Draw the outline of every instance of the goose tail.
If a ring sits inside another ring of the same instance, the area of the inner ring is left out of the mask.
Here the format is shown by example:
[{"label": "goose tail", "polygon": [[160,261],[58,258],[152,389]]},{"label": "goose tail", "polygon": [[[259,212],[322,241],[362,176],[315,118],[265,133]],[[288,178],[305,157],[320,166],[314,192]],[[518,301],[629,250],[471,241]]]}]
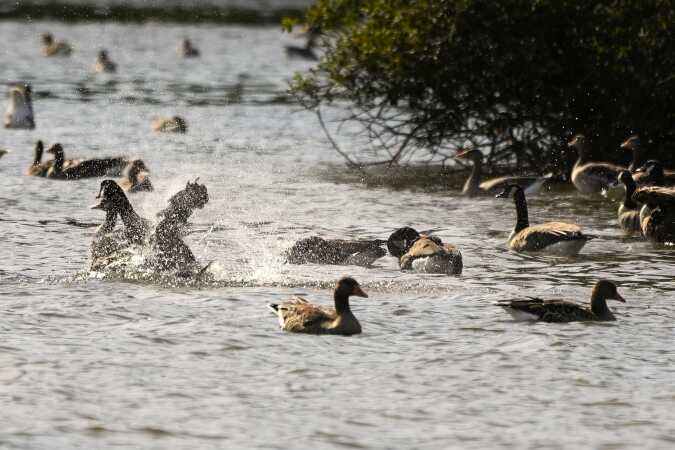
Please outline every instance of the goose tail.
[{"label": "goose tail", "polygon": [[273,303],[267,305],[268,309],[274,313],[274,314],[278,314],[278,310],[279,306],[280,305]]}]

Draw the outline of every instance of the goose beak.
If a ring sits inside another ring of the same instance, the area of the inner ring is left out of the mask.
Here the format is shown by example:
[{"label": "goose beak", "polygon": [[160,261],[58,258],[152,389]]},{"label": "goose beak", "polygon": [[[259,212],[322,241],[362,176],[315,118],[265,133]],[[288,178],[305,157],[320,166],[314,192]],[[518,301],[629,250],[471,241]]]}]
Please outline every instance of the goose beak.
[{"label": "goose beak", "polygon": [[624,303],[627,301],[617,292],[614,297],[613,299]]},{"label": "goose beak", "polygon": [[367,298],[369,296],[360,288],[361,287],[357,285],[357,287],[356,285],[351,293],[351,295],[356,296],[363,297]]}]

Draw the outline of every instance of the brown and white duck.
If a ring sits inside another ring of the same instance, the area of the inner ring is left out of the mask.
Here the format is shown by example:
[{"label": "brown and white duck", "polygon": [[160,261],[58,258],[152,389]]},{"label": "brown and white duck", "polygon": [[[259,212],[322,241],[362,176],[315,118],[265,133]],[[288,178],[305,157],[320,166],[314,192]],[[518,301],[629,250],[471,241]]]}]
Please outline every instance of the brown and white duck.
[{"label": "brown and white duck", "polygon": [[652,242],[675,245],[675,188],[671,188],[652,186],[637,189],[632,196],[633,200],[644,205],[640,212],[640,222],[643,235]]},{"label": "brown and white duck", "polygon": [[198,49],[194,47],[189,39],[185,38],[181,42],[178,47],[177,52],[180,57],[187,58],[192,58],[199,57],[200,53]]},{"label": "brown and white duck", "polygon": [[9,101],[4,115],[3,122],[5,128],[16,129],[35,129],[35,122],[32,101],[32,91],[29,84],[23,85],[14,85],[9,87]]},{"label": "brown and white duck", "polygon": [[616,286],[612,281],[600,280],[595,285],[591,295],[590,308],[579,304],[563,300],[545,300],[533,297],[523,300],[499,301],[494,304],[502,307],[517,320],[523,320],[549,322],[598,321],[612,321],[616,320],[614,315],[607,305],[606,300],[614,300],[625,302],[624,298],[619,294]]},{"label": "brown and white duck", "polygon": [[154,131],[162,132],[187,133],[187,125],[185,121],[182,117],[178,116],[173,116],[171,117],[161,117],[157,119],[153,120],[151,126]]},{"label": "brown and white duck", "polygon": [[118,183],[123,190],[128,193],[147,192],[153,191],[154,189],[149,177],[148,168],[142,160],[138,159],[130,163],[125,170],[126,176],[119,180]]},{"label": "brown and white duck", "polygon": [[350,277],[345,277],[339,280],[334,290],[334,309],[311,304],[301,297],[293,297],[290,301],[280,304],[269,304],[269,308],[277,315],[282,331],[312,334],[352,335],[361,333],[362,329],[360,324],[351,311],[349,300],[349,296],[369,297],[361,288],[357,281]]},{"label": "brown and white duck", "polygon": [[42,51],[43,55],[51,57],[52,56],[69,56],[72,52],[72,47],[67,42],[63,41],[55,41],[52,34],[48,32],[42,34],[41,38],[43,46]]},{"label": "brown and white duck", "polygon": [[345,265],[371,266],[374,261],[386,255],[386,251],[382,247],[385,241],[381,240],[358,240],[326,239],[316,236],[299,239],[285,253],[286,262],[290,264],[312,264]]},{"label": "brown and white duck", "polygon": [[618,209],[618,220],[621,228],[626,235],[642,234],[640,222],[640,212],[639,205],[634,201],[632,197],[637,187],[635,182],[629,171],[625,170],[620,172],[618,178],[619,182],[623,183],[625,190],[624,198]]},{"label": "brown and white duck", "polygon": [[97,73],[115,73],[117,68],[117,64],[110,60],[108,54],[106,50],[100,50],[97,56],[96,62],[94,66],[94,71]]},{"label": "brown and white duck", "polygon": [[578,191],[587,194],[607,192],[617,187],[617,179],[619,172],[625,168],[611,163],[592,161],[590,159],[590,150],[586,139],[584,135],[578,134],[568,143],[568,147],[576,150],[578,154],[578,158],[573,168],[571,178],[572,182]]},{"label": "brown and white duck", "polygon": [[498,194],[496,198],[507,198],[512,195],[516,208],[517,218],[516,225],[508,238],[509,249],[520,252],[544,252],[564,256],[572,256],[578,254],[591,237],[583,234],[578,225],[560,222],[552,222],[530,226],[526,198],[522,188],[517,185],[511,185],[506,187],[502,193]]},{"label": "brown and white duck", "polygon": [[63,148],[58,142],[50,147],[46,152],[54,155],[54,162],[47,172],[46,177],[55,179],[70,180],[74,180],[84,178],[99,177],[111,175],[120,175],[130,162],[129,160],[120,157],[108,158],[97,158],[80,161],[67,166]]},{"label": "brown and white duck", "polygon": [[411,227],[403,227],[394,231],[390,236],[387,242],[387,246],[390,254],[398,259],[401,270],[409,270],[417,272],[457,275],[462,273],[463,265],[462,254],[456,246],[442,242],[438,237],[421,234]]},{"label": "brown and white duck", "polygon": [[530,195],[539,192],[546,181],[552,177],[552,173],[542,176],[504,176],[481,181],[482,177],[482,168],[484,160],[484,155],[480,150],[474,149],[469,149],[456,154],[455,158],[472,160],[473,164],[472,172],[463,187],[462,194],[469,196],[473,196],[481,194],[494,194],[504,189],[507,185],[516,184],[522,186],[526,194]]}]

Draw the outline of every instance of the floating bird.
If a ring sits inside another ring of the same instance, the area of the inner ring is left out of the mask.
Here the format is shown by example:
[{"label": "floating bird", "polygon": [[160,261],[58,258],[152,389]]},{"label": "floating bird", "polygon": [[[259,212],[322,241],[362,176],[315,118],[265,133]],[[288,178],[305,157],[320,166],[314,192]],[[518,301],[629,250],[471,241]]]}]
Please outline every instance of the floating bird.
[{"label": "floating bird", "polygon": [[126,176],[118,181],[118,183],[125,192],[132,193],[153,191],[154,189],[149,177],[148,170],[145,164],[142,160],[137,159],[130,163],[125,170]]},{"label": "floating bird", "polygon": [[185,58],[190,58],[199,57],[200,53],[198,49],[194,47],[189,39],[185,38],[181,42],[177,50],[179,56]]},{"label": "floating bird", "polygon": [[399,265],[401,269],[427,273],[461,274],[463,267],[462,254],[456,246],[442,242],[438,237],[419,234],[414,228],[404,227],[393,232],[386,244],[391,255],[399,259]]},{"label": "floating bird", "polygon": [[526,198],[522,188],[517,185],[511,185],[506,187],[502,193],[498,194],[496,198],[507,198],[512,194],[516,208],[517,216],[516,226],[509,236],[508,243],[511,250],[522,252],[536,252],[543,251],[549,253],[566,256],[577,255],[591,237],[583,234],[581,230],[577,225],[559,222],[553,222],[529,226],[529,222]]},{"label": "floating bird", "polygon": [[636,183],[640,186],[675,186],[675,172],[666,172],[663,167],[660,161],[656,160],[649,160],[632,174]]},{"label": "floating bird", "polygon": [[629,171],[625,170],[619,173],[618,180],[625,186],[625,193],[623,201],[618,209],[618,220],[621,227],[625,234],[628,235],[641,234],[640,215],[639,205],[634,201],[632,197],[637,187],[635,182]]},{"label": "floating bird", "polygon": [[67,42],[63,41],[55,41],[51,33],[46,32],[42,34],[41,38],[43,46],[42,51],[45,56],[59,56],[61,57],[65,56],[69,56],[72,52],[72,47]]},{"label": "floating bird", "polygon": [[385,241],[381,240],[354,240],[326,239],[316,236],[312,236],[298,241],[285,252],[286,262],[290,264],[318,264],[370,266],[376,260],[386,255],[386,251],[382,247]]},{"label": "floating bird", "polygon": [[173,116],[171,117],[161,117],[157,119],[153,120],[151,126],[154,131],[165,132],[186,133],[187,127],[185,120],[179,116]]},{"label": "floating bird", "polygon": [[35,123],[31,94],[32,92],[29,84],[23,85],[14,85],[9,88],[9,102],[4,117],[4,127],[16,129],[35,129]]},{"label": "floating bird", "polygon": [[98,73],[116,73],[117,65],[112,61],[109,58],[106,50],[100,50],[98,54],[96,62],[94,66],[94,71]]},{"label": "floating bird", "polygon": [[632,196],[633,200],[644,205],[640,212],[640,222],[643,235],[652,242],[675,245],[675,188],[657,187],[656,186],[639,188]]},{"label": "floating bird", "polygon": [[576,150],[578,154],[578,158],[573,168],[571,178],[574,185],[581,193],[601,193],[616,188],[617,184],[617,179],[619,172],[625,168],[610,163],[590,161],[588,144],[584,135],[578,134],[568,143],[568,147]]},{"label": "floating bird", "polygon": [[351,311],[349,301],[349,296],[369,297],[361,288],[357,281],[350,277],[346,277],[339,280],[334,291],[334,309],[313,305],[303,298],[296,296],[289,301],[281,304],[270,304],[269,307],[278,317],[281,328],[285,331],[312,334],[323,334],[352,335],[361,333],[362,329],[358,321]]},{"label": "floating bird", "polygon": [[501,306],[517,320],[525,320],[551,322],[594,321],[615,321],[615,317],[607,305],[606,300],[614,300],[625,302],[624,298],[618,293],[616,285],[612,282],[600,279],[595,285],[591,295],[590,308],[579,304],[563,300],[546,300],[531,297],[525,300],[502,301],[496,302],[496,305]]},{"label": "floating bird", "polygon": [[310,27],[305,34],[306,39],[306,43],[303,47],[288,45],[284,48],[288,57],[304,59],[314,61],[318,60],[318,57],[314,51],[321,33],[320,29],[317,27]]},{"label": "floating bird", "polygon": [[[633,135],[626,139],[620,146],[621,149],[631,151],[632,155],[632,159],[628,168],[635,176],[644,170],[645,166],[651,165],[656,160],[647,160],[647,150],[642,146],[642,142],[639,136]],[[664,170],[665,177],[675,177],[675,171],[669,170]],[[635,178],[638,185],[643,185],[639,178]]]},{"label": "floating bird", "polygon": [[475,149],[468,149],[455,155],[455,158],[464,159],[470,159],[473,163],[473,168],[471,174],[465,183],[462,192],[465,195],[472,196],[482,194],[496,193],[508,185],[515,184],[522,186],[526,194],[530,195],[538,192],[548,179],[552,177],[552,173],[542,176],[507,176],[489,179],[481,182],[483,161],[484,157],[482,151]]},{"label": "floating bird", "polygon": [[131,161],[120,157],[108,158],[97,158],[85,160],[80,160],[67,166],[65,163],[65,159],[63,147],[57,143],[50,147],[46,152],[54,155],[54,162],[47,172],[46,177],[55,179],[74,180],[84,178],[108,176],[109,175],[120,175],[124,169]]}]

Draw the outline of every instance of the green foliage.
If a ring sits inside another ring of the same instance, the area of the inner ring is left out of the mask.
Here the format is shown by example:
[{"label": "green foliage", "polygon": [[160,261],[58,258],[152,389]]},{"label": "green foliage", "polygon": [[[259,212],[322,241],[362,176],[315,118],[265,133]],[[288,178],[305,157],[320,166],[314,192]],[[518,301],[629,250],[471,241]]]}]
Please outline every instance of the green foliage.
[{"label": "green foliage", "polygon": [[618,144],[630,134],[639,133],[654,155],[671,165],[675,160],[670,145],[675,144],[675,0],[631,1],[507,0],[318,0],[305,17],[307,24],[320,27],[326,33],[324,57],[315,69],[295,77],[291,90],[309,110],[326,104],[348,104],[351,112],[347,119],[361,123],[373,139],[378,138],[396,161],[401,156],[396,149],[409,144],[432,154],[471,143],[488,149],[492,163],[516,161],[524,167],[542,170],[558,165],[565,140],[573,133],[584,132],[603,159],[625,160],[629,157],[618,150]]}]

